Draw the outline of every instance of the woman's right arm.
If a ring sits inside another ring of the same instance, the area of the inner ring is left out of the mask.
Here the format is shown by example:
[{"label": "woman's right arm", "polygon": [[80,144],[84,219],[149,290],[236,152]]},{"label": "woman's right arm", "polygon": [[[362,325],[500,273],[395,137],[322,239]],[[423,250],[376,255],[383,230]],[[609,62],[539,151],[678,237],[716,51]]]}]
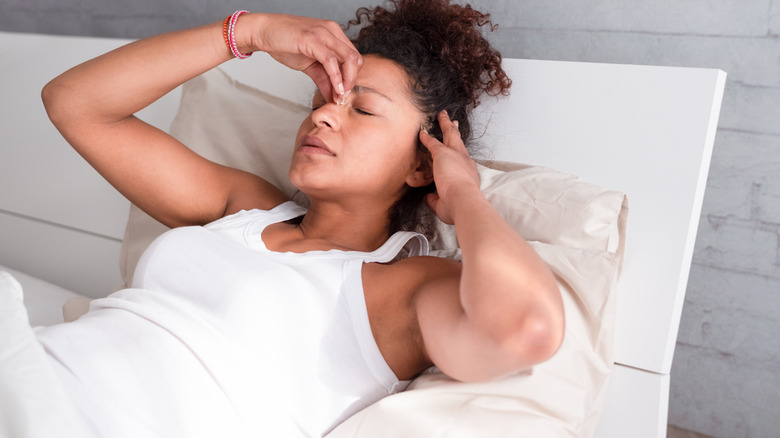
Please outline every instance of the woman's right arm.
[{"label": "woman's right arm", "polygon": [[[42,97],[51,120],[64,137],[96,170],[133,203],[166,225],[176,226],[206,223],[243,208],[270,208],[287,199],[280,191],[260,177],[213,163],[197,155],[168,134],[136,118],[134,114],[186,81],[232,58],[224,39],[221,22],[192,29],[174,32],[137,41],[77,66],[57,77],[43,88]],[[236,29],[236,39],[241,52],[265,51],[284,64],[308,74],[322,91],[335,98],[340,90],[352,88],[361,59],[338,25],[331,22],[307,18],[261,14],[245,14],[240,17]]]}]

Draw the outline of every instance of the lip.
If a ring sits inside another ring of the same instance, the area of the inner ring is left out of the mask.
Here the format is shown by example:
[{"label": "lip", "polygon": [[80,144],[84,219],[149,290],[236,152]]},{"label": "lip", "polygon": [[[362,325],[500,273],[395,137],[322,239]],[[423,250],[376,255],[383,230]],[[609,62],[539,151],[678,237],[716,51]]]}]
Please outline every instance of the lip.
[{"label": "lip", "polygon": [[333,156],[337,155],[327,146],[327,144],[317,137],[312,135],[307,135],[302,139],[300,149],[303,152],[308,153],[319,154],[323,154]]}]

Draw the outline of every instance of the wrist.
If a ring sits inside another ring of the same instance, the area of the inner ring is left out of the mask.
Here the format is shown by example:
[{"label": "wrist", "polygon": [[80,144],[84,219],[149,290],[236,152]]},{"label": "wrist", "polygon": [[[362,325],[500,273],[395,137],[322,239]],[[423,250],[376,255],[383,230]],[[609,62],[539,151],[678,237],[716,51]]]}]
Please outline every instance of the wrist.
[{"label": "wrist", "polygon": [[243,11],[238,11],[225,19],[223,23],[223,35],[228,51],[234,56],[242,59],[251,56],[252,53],[259,50],[255,40],[254,29],[258,28],[256,23],[262,14],[250,13]]},{"label": "wrist", "polygon": [[448,194],[448,199],[452,209],[452,216],[453,222],[457,223],[461,217],[469,217],[473,216],[474,212],[478,212],[488,206],[490,206],[489,202],[485,197],[478,186],[468,186],[464,185],[451,189]]}]

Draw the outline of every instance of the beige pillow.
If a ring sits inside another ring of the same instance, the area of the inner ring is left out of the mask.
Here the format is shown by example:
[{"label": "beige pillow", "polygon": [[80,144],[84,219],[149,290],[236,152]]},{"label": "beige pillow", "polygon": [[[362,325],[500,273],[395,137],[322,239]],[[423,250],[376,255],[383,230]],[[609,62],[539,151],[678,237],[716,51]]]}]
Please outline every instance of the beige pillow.
[{"label": "beige pillow", "polygon": [[[585,182],[574,176],[547,168],[512,163],[489,161],[477,161],[482,191],[493,206],[525,239],[573,248],[592,249],[623,253],[627,201],[623,193],[610,190]],[[437,240],[431,246],[435,249],[457,248],[454,227],[439,223]]]},{"label": "beige pillow", "polygon": [[[612,363],[615,286],[622,258],[627,208],[623,194],[603,189],[566,174],[549,169],[508,163],[482,162],[479,169],[483,191],[494,206],[534,247],[554,271],[564,298],[567,328],[563,345],[554,358],[526,372],[491,383],[467,384],[454,382],[438,372],[425,373],[412,383],[409,391],[386,398],[353,416],[330,434],[330,438],[350,436],[395,437],[463,436],[468,437],[501,436],[555,437],[560,436],[589,436],[594,430]],[[213,161],[258,173],[292,196],[295,191],[287,179],[293,139],[299,124],[310,110],[234,81],[218,68],[186,83],[183,88],[182,104],[170,131],[173,135],[197,152]],[[145,247],[166,228],[132,206],[122,250],[122,267],[125,280],[129,285],[138,259]],[[457,257],[457,242],[453,228],[439,223],[439,236],[431,243],[435,254]]]}]

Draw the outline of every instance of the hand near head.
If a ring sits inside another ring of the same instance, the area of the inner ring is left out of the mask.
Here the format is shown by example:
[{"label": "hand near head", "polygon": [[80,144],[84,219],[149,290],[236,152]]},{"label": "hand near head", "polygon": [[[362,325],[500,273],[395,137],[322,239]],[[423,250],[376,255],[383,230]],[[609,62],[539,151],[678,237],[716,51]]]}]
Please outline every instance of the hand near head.
[{"label": "hand near head", "polygon": [[237,30],[245,36],[236,38],[242,41],[248,41],[247,46],[253,51],[263,51],[268,53],[275,59],[286,66],[304,73],[312,78],[323,96],[330,96],[335,102],[343,99],[346,93],[354,87],[356,75],[362,64],[362,57],[346,36],[340,26],[336,22],[319,19],[277,14],[247,14],[246,19],[255,16],[253,20],[238,21]]},{"label": "hand near head", "polygon": [[457,121],[451,121],[445,110],[438,114],[438,119],[443,135],[443,142],[441,142],[424,131],[420,131],[420,139],[424,146],[430,151],[433,162],[433,175],[436,186],[438,192],[427,194],[426,201],[429,206],[444,223],[454,224],[454,211],[457,206],[459,199],[466,199],[461,196],[481,195],[479,183],[479,177],[475,163],[469,156],[464,143],[461,139]]}]

